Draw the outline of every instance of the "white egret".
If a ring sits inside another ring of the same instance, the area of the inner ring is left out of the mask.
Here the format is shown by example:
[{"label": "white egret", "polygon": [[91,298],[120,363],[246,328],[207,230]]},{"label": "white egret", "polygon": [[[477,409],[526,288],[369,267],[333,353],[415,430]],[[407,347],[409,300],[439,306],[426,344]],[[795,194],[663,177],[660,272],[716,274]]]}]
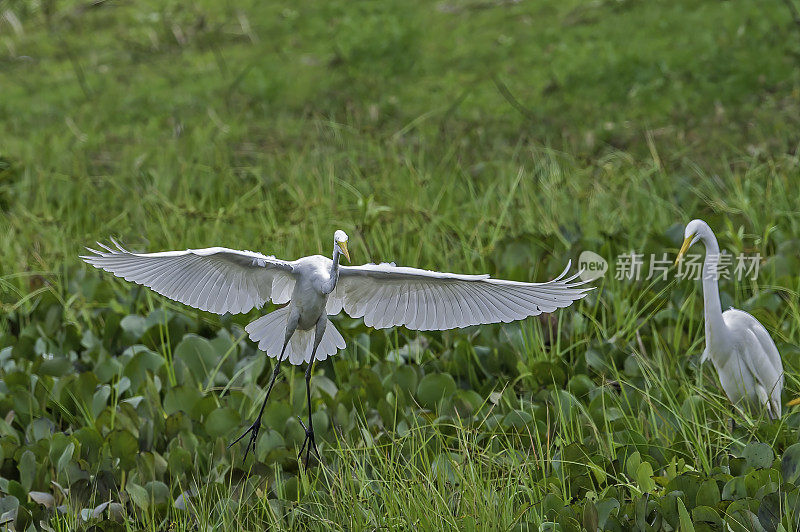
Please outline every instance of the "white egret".
[{"label": "white egret", "polygon": [[677,257],[676,264],[693,244],[700,240],[704,244],[706,252],[702,273],[702,280],[706,345],[700,360],[701,364],[710,358],[716,370],[723,390],[734,405],[742,405],[752,411],[760,411],[765,408],[771,419],[778,419],[781,415],[781,395],[784,383],[784,373],[780,355],[771,337],[760,322],[747,312],[731,308],[722,313],[718,285],[718,269],[720,250],[714,233],[704,221],[695,218],[685,227],[685,239]]},{"label": "white egret", "polygon": [[104,251],[87,248],[92,254],[80,257],[88,263],[125,279],[148,287],[169,298],[199,309],[219,314],[247,312],[270,301],[276,304],[290,303],[253,321],[245,327],[250,337],[269,357],[278,357],[258,418],[231,446],[250,434],[245,456],[255,446],[265,405],[284,359],[293,365],[308,364],[305,374],[309,414],[306,435],[300,454],[306,449],[306,465],[312,446],[317,455],[310,408],[310,379],[314,362],[323,360],[345,347],[345,340],[327,318],[343,310],[353,318],[363,317],[366,326],[382,328],[402,325],[414,330],[440,330],[499,322],[510,322],[568,306],[591,289],[574,280],[578,275],[565,278],[569,265],[557,279],[543,283],[528,283],[494,279],[486,275],[463,275],[396,266],[392,263],[339,266],[339,259],[342,254],[349,260],[348,235],[340,230],[335,232],[332,259],[318,255],[287,261],[255,252],[234,250],[220,247],[155,253],[131,253],[112,239],[115,249],[100,244]]}]

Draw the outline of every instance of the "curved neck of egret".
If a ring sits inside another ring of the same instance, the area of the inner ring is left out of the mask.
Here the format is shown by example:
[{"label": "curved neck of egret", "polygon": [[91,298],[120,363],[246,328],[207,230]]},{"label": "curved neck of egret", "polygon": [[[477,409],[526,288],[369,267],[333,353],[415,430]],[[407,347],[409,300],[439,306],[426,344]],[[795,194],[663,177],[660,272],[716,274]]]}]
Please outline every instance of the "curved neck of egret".
[{"label": "curved neck of egret", "polygon": [[703,265],[702,278],[704,305],[705,329],[706,342],[709,346],[716,338],[722,338],[722,332],[725,327],[722,316],[717,275],[720,249],[717,241],[712,231],[709,229],[700,234],[700,238],[705,247],[706,253]]},{"label": "curved neck of egret", "polygon": [[324,293],[328,294],[332,292],[334,289],[338,280],[340,252],[338,247],[335,243],[332,256],[332,263],[330,272],[330,276],[327,284],[324,288]]}]

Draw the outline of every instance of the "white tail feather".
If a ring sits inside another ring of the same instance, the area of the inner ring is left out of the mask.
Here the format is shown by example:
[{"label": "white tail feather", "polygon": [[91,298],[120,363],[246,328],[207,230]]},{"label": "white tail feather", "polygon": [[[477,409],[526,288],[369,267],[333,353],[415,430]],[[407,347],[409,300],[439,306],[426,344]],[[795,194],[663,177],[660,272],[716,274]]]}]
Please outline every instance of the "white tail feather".
[{"label": "white tail feather", "polygon": [[[276,358],[280,355],[283,344],[289,314],[290,306],[286,306],[259,318],[248,324],[245,329],[252,341],[258,343],[258,348],[263,351],[271,358]],[[311,330],[296,330],[289,343],[284,354],[284,359],[294,365],[310,362],[313,347],[315,331]],[[321,361],[336,354],[338,350],[344,348],[346,344],[342,336],[331,322],[327,320],[325,331],[315,356],[315,361]]]}]

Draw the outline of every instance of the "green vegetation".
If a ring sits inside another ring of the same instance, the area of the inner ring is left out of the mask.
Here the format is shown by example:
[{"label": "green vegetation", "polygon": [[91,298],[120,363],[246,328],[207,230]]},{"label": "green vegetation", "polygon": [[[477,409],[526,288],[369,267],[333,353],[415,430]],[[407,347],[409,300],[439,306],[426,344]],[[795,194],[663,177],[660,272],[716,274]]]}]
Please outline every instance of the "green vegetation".
[{"label": "green vegetation", "polygon": [[751,312],[767,326],[784,358],[787,401],[800,390],[800,174],[796,152],[800,127],[800,32],[784,2],[597,1],[283,2],[0,0],[0,522],[67,530],[96,525],[102,530],[312,529],[613,530],[795,530],[800,519],[800,413],[788,406],[781,421],[753,419],[734,411],[722,394],[712,367],[697,365],[704,341],[699,283],[674,280],[616,280],[611,271],[590,297],[548,319],[438,333],[372,330],[343,315],[334,319],[349,347],[317,368],[312,383],[314,422],[325,466],[299,470],[296,452],[304,436],[296,416],[305,415],[303,371],[286,367],[274,393],[254,458],[226,446],[255,416],[272,364],[245,338],[243,325],[258,314],[219,317],[185,307],[91,269],[76,259],[83,246],[114,235],[134,249],[153,250],[219,245],[262,251],[286,258],[328,251],[335,228],[348,230],[355,262],[394,260],[398,264],[543,281],[587,249],[610,260],[630,251],[674,257],[686,221],[701,216],[716,230],[722,249],[763,256],[758,281],[722,281],[722,301]]}]

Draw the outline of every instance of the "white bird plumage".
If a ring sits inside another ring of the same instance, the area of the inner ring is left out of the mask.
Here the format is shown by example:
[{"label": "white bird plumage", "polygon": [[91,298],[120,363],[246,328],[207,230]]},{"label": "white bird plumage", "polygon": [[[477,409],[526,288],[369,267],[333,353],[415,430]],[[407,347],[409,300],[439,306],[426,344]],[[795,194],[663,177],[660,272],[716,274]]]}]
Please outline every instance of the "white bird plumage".
[{"label": "white bird plumage", "polygon": [[717,371],[721,386],[731,402],[756,413],[765,409],[770,418],[779,418],[781,414],[781,395],[784,383],[784,374],[780,355],[770,335],[760,322],[747,312],[732,308],[722,313],[718,285],[718,269],[720,250],[714,233],[704,221],[696,219],[691,221],[685,228],[685,238],[676,262],[680,260],[688,249],[699,240],[704,244],[706,251],[702,274],[706,347],[701,357],[701,363],[709,358]]},{"label": "white bird plumage", "polygon": [[[88,249],[92,254],[80,257],[87,263],[130,281],[146,286],[169,298],[199,309],[220,314],[247,312],[270,301],[276,304],[290,303],[252,322],[245,327],[251,339],[270,356],[279,358],[264,403],[269,395],[281,362],[286,359],[292,364],[308,363],[307,384],[314,361],[323,360],[345,347],[345,340],[326,317],[343,311],[352,317],[363,318],[367,326],[382,328],[402,325],[415,330],[440,330],[500,322],[508,322],[566,307],[585,296],[591,288],[576,280],[577,274],[566,278],[570,264],[558,278],[542,283],[528,283],[494,279],[486,275],[464,275],[397,266],[392,263],[339,266],[339,256],[344,255],[349,261],[348,238],[344,231],[335,232],[332,258],[316,255],[288,261],[250,251],[240,251],[221,247],[153,253],[135,253],[128,251],[112,239],[115,249],[98,243],[103,250]],[[252,433],[248,450],[254,445],[260,423],[260,417],[248,431]],[[310,418],[306,441],[315,447]]]}]

